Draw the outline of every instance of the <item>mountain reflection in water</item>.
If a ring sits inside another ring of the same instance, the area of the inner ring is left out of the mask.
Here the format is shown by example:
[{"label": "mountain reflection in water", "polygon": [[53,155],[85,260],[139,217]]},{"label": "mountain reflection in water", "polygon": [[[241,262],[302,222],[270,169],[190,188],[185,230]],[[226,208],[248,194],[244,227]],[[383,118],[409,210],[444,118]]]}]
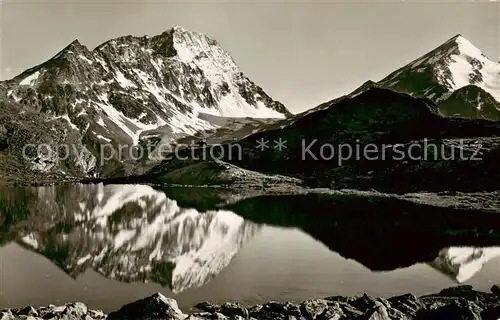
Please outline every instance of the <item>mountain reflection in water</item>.
[{"label": "mountain reflection in water", "polygon": [[[92,270],[107,278],[123,282],[151,282],[166,286],[175,294],[194,288],[205,286],[228,266],[242,248],[262,236],[262,230],[268,228],[290,228],[306,234],[326,245],[332,253],[356,261],[374,272],[395,270],[425,263],[457,282],[468,281],[490,261],[500,256],[500,218],[492,214],[427,206],[388,198],[349,196],[342,197],[320,194],[244,197],[222,190],[169,189],[162,191],[143,185],[68,185],[62,186],[5,188],[0,191],[0,246],[15,242],[30,250],[42,254],[74,279]],[[294,248],[290,247],[288,252],[275,253],[281,255],[295,255]],[[280,273],[270,264],[268,272]],[[497,272],[490,281],[500,281]],[[277,238],[269,241],[279,242],[284,240]],[[254,295],[266,295],[256,291]]]},{"label": "mountain reflection in water", "polygon": [[29,210],[34,225],[16,236],[16,241],[44,255],[73,277],[76,277],[88,269],[92,269],[109,278],[127,282],[138,281],[152,281],[170,287],[174,293],[182,291],[190,287],[201,286],[226,267],[242,245],[260,229],[257,224],[247,221],[232,212],[221,210],[214,210],[201,213],[194,209],[180,208],[176,201],[167,198],[164,192],[159,192],[148,186],[138,185],[112,185],[106,186],[100,185],[77,185],[66,187],[47,187],[25,190],[22,197],[28,198],[28,206],[36,208],[36,212]]}]

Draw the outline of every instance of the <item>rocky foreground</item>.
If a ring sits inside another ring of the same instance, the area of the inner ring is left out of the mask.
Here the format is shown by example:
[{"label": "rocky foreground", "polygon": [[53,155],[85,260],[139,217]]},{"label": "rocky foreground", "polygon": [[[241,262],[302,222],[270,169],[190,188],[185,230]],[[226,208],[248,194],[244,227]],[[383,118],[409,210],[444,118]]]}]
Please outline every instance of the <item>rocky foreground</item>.
[{"label": "rocky foreground", "polygon": [[471,319],[496,320],[500,319],[500,287],[495,285],[491,289],[491,293],[474,291],[471,286],[462,286],[445,289],[439,293],[418,298],[412,294],[408,294],[387,299],[373,298],[366,295],[351,297],[334,296],[323,299],[308,300],[298,304],[287,302],[271,302],[246,308],[237,303],[229,302],[219,305],[206,302],[198,304],[196,308],[201,312],[190,314],[184,314],[179,308],[175,300],[158,293],[144,299],[125,305],[120,309],[107,315],[100,311],[90,310],[82,303],[73,303],[58,307],[51,305],[37,309],[31,306],[20,309],[8,309],[0,310],[0,320],[23,319],[35,320],[40,319],[75,320],[116,319],[151,320],[155,319],[172,320],[237,319],[288,320],[298,319],[309,320],[329,320],[352,319],[374,320],[395,319]]}]

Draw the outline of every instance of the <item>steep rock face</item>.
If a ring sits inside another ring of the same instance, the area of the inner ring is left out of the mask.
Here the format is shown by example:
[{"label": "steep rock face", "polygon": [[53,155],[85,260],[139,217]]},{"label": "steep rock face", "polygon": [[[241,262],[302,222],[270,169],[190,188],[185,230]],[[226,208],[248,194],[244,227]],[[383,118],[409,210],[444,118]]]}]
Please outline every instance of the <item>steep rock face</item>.
[{"label": "steep rock face", "polygon": [[202,34],[188,31],[180,27],[175,27],[155,37],[139,37],[127,36],[107,41],[93,50],[87,48],[76,40],[48,61],[24,72],[20,75],[1,84],[1,90],[10,101],[29,106],[51,117],[64,119],[76,131],[80,132],[88,149],[98,156],[101,144],[135,146],[144,138],[143,144],[153,139],[169,142],[188,135],[193,135],[201,131],[217,129],[221,126],[198,115],[207,114],[223,117],[283,118],[291,114],[282,104],[270,98],[262,89],[247,78],[239,69],[232,58],[217,42]]},{"label": "steep rock face", "polygon": [[50,172],[54,176],[63,177],[67,175],[80,177],[91,175],[96,166],[96,157],[82,144],[82,137],[78,131],[72,130],[65,119],[50,117],[39,113],[31,107],[5,101],[0,101],[0,184],[5,181],[16,182],[16,180],[24,181],[39,182],[39,178],[44,179],[51,178],[47,176],[41,177],[36,172]]}]

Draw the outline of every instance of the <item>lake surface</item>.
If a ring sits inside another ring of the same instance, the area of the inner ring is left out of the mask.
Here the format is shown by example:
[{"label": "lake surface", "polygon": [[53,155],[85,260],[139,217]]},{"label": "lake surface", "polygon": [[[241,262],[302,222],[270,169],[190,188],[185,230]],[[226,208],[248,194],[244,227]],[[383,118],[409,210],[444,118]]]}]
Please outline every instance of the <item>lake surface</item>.
[{"label": "lake surface", "polygon": [[[487,292],[494,283],[500,283],[500,241],[496,232],[499,218],[488,216],[477,221],[467,221],[473,231],[469,234],[458,221],[446,220],[447,232],[431,228],[442,220],[418,227],[407,216],[410,209],[398,212],[385,204],[366,204],[360,199],[342,199],[342,207],[328,207],[331,201],[297,197],[250,198],[234,201],[236,195],[202,190],[156,190],[146,185],[99,185],[58,186],[35,188],[2,188],[0,195],[0,308],[13,308],[31,305],[61,304],[79,300],[92,308],[110,312],[125,304],[157,292],[176,298],[182,308],[187,310],[200,301],[238,300],[247,305],[273,300],[301,300],[337,295],[355,295],[364,293],[386,297],[411,292],[417,295],[429,294],[462,283]],[[387,215],[402,215],[406,218],[391,225],[384,217],[376,218],[379,210],[387,210]],[[358,215],[336,212],[346,205],[357,208]],[[449,213],[440,211],[432,214],[445,215]],[[453,218],[463,220],[459,212]]]}]

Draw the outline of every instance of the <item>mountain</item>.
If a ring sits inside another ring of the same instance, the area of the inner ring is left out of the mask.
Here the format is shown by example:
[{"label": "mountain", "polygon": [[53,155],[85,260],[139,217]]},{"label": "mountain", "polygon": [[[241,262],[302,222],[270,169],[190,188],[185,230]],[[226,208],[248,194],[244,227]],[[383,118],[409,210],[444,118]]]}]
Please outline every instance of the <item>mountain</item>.
[{"label": "mountain", "polygon": [[148,186],[134,185],[99,185],[77,185],[62,187],[26,188],[22,195],[16,194],[2,198],[4,211],[4,227],[8,233],[15,230],[17,226],[8,224],[15,221],[14,215],[24,212],[19,222],[22,227],[14,237],[21,244],[36,252],[41,253],[66,272],[75,278],[90,268],[109,278],[126,282],[151,281],[167,286],[175,293],[205,284],[226,267],[242,246],[256,235],[261,227],[244,219],[229,211],[212,209],[201,213],[196,209],[180,207],[176,201],[168,198],[164,193]]},{"label": "mountain", "polygon": [[457,35],[435,49],[392,73],[377,83],[396,90],[431,99],[436,102],[446,98],[454,91],[468,85],[474,85],[481,88],[492,95],[496,100],[500,102],[500,63],[492,61],[469,41],[461,35]]},{"label": "mountain", "polygon": [[[414,96],[427,98],[439,103],[451,99],[444,103],[442,108],[443,114],[457,116],[486,118],[500,121],[500,62],[495,62],[486,56],[468,40],[461,35],[456,35],[442,45],[393,72],[378,82],[368,81],[349,95],[354,95],[373,87],[382,87],[409,94]],[[459,93],[452,97],[453,93],[465,87],[470,91],[482,92],[476,95],[477,100],[464,102],[458,101],[459,106],[449,107],[457,102],[457,96],[464,93]],[[449,109],[454,110],[451,114]]]},{"label": "mountain", "polygon": [[[176,27],[156,37],[124,37],[108,41],[91,51],[76,41],[49,61],[1,84],[0,90],[6,92],[10,104],[28,104],[45,117],[34,125],[50,132],[45,123],[56,118],[81,135],[81,143],[95,158],[88,161],[84,175],[96,174],[106,177],[141,175],[147,181],[204,184],[226,183],[235,180],[227,175],[243,173],[252,184],[261,173],[270,184],[287,176],[300,179],[311,186],[368,188],[402,192],[447,189],[465,190],[498,187],[497,170],[493,170],[493,163],[499,159],[500,124],[486,120],[498,117],[500,64],[490,60],[462,36],[456,36],[434,50],[394,72],[379,82],[368,81],[351,94],[334,99],[304,113],[290,116],[286,108],[273,100],[241,73],[230,56],[217,43],[206,36]],[[108,143],[115,145],[153,145],[153,156],[173,155],[170,146],[179,147],[182,160],[177,159],[144,163],[121,157],[108,160],[100,167],[102,146]],[[334,148],[344,144],[351,146],[390,145],[389,155],[396,154],[392,147],[402,145],[404,161],[366,160],[364,156],[344,160]],[[481,161],[407,161],[414,144],[420,145],[420,156],[427,155],[428,139],[435,145],[431,157],[448,156],[458,150],[464,150],[470,156],[477,154],[486,155]],[[204,143],[224,144],[216,153],[217,161],[208,160]],[[43,166],[53,171],[67,172],[76,167],[74,158],[63,166]],[[0,142],[8,145],[14,135],[13,130],[0,128]],[[242,155],[232,159],[226,159],[236,141],[242,149]],[[268,140],[266,151],[256,149],[256,141]],[[330,151],[327,161],[314,159],[325,150]],[[286,146],[277,151],[276,141],[286,141]],[[306,154],[301,143],[314,144]],[[282,119],[255,119],[259,114]],[[447,115],[471,118],[485,118],[475,120],[459,119]],[[191,140],[201,141],[199,145],[191,145]],[[39,168],[33,159],[30,168]],[[458,177],[459,181],[451,186],[450,181]],[[167,145],[166,153],[157,150]],[[200,160],[191,159],[203,152]]]},{"label": "mountain", "polygon": [[[448,116],[483,118],[495,120],[500,120],[500,62],[495,62],[486,56],[468,40],[461,35],[456,35],[435,49],[405,65],[378,81],[369,80],[349,94],[336,98],[288,119],[280,121],[283,123],[289,123],[314,112],[325,109],[345,99],[354,97],[372,88],[384,88],[408,94],[415,97],[426,98],[437,104],[442,114]],[[464,101],[459,100],[465,95],[469,97]],[[470,99],[474,91],[476,100]],[[452,106],[458,102],[459,106]],[[456,91],[458,95],[453,95]]]},{"label": "mountain", "polygon": [[[500,178],[495,164],[500,158],[500,123],[482,119],[466,119],[445,117],[439,114],[437,105],[428,99],[415,97],[383,88],[372,88],[355,96],[343,98],[322,106],[314,112],[285,120],[286,124],[275,129],[257,133],[239,141],[236,146],[242,150],[239,156],[234,156],[235,145],[227,144],[213,155],[241,168],[271,175],[282,175],[298,178],[311,187],[376,189],[380,191],[403,193],[427,190],[498,190]],[[175,170],[184,167],[191,170],[190,176],[195,176],[193,162],[203,162],[209,152],[204,148],[179,151],[177,158],[165,160],[143,177],[144,181],[161,181]],[[267,141],[267,147],[257,148],[259,141]],[[278,144],[280,140],[286,144],[280,150]]]},{"label": "mountain", "polygon": [[[155,144],[160,140],[170,142],[205,131],[215,131],[221,128],[220,123],[210,121],[204,114],[225,118],[284,118],[291,113],[280,103],[272,99],[258,86],[243,74],[229,54],[214,40],[203,34],[192,32],[177,26],[154,37],[138,37],[128,36],[110,40],[91,50],[76,40],[47,61],[26,71],[10,80],[0,83],[1,92],[5,92],[4,101],[28,106],[52,119],[62,119],[75,131],[79,132],[87,149],[99,158],[102,144],[123,145],[129,148],[139,144]],[[120,163],[112,163],[109,170],[115,169]]]}]

